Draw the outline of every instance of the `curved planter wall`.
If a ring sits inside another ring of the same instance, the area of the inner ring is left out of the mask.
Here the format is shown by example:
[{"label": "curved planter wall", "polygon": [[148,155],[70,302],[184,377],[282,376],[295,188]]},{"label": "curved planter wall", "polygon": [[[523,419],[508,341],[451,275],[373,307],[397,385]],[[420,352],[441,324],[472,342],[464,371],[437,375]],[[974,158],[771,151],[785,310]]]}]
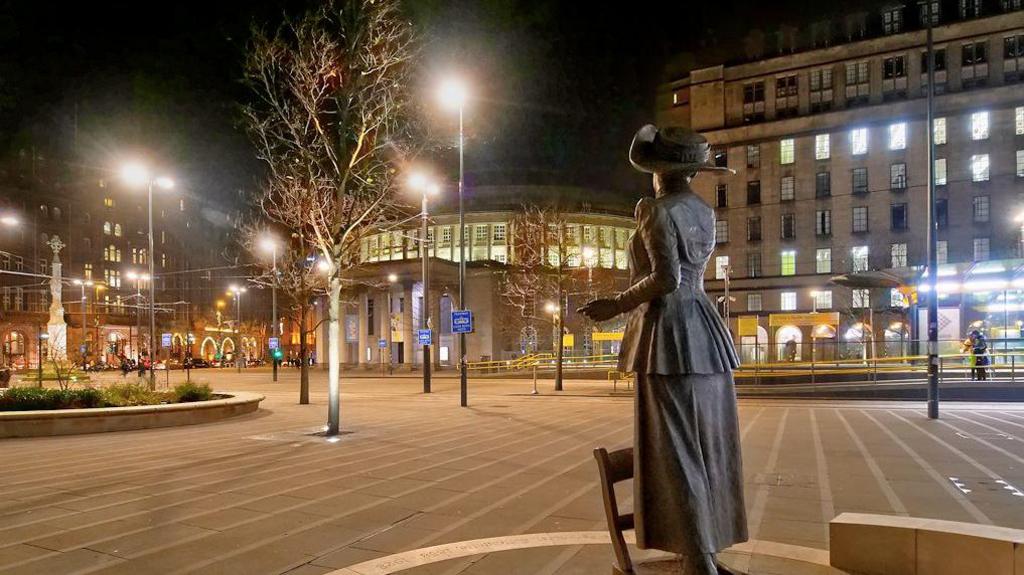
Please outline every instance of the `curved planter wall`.
[{"label": "curved planter wall", "polygon": [[256,411],[264,396],[252,393],[234,392],[227,398],[199,402],[145,406],[107,408],[0,412],[0,438],[64,435],[143,429],[204,423],[220,420]]}]

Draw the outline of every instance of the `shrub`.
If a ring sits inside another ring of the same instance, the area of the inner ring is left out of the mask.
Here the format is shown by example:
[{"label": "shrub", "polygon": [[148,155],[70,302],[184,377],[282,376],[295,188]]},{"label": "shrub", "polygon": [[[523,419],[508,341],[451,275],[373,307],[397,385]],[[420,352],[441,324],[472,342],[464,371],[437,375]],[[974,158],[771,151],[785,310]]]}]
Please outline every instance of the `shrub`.
[{"label": "shrub", "polygon": [[153,405],[168,401],[167,394],[148,390],[148,385],[139,380],[139,382],[119,383],[108,385],[103,391],[103,398],[106,404],[113,407],[148,405]]},{"label": "shrub", "polygon": [[8,388],[0,397],[0,411],[19,411],[87,408],[101,407],[105,404],[102,393],[98,390],[93,388],[73,389],[46,389],[31,387]]},{"label": "shrub", "polygon": [[186,402],[205,401],[211,399],[213,394],[209,385],[204,383],[200,384],[190,382],[177,385],[174,389],[173,394],[173,398],[178,402],[182,403]]}]

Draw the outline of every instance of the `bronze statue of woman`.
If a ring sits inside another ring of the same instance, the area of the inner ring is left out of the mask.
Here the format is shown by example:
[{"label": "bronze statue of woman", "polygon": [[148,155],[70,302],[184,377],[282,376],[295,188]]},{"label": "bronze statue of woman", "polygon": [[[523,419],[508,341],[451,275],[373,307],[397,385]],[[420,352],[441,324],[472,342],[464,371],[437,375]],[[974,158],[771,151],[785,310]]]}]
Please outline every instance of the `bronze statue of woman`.
[{"label": "bronze statue of woman", "polygon": [[713,209],[690,189],[690,182],[702,170],[725,170],[708,165],[709,146],[705,138],[691,129],[646,125],[636,133],[628,156],[634,168],[653,175],[655,198],[645,197],[636,206],[637,228],[629,243],[630,287],[613,298],[594,300],[579,311],[598,323],[624,313],[628,315],[619,361],[619,371],[636,373],[634,460],[634,509],[637,545],[642,549],[657,549],[684,555],[700,575],[729,572],[716,566],[715,553],[747,539],[741,454],[736,401],[732,371],[739,363],[729,332],[703,289],[704,272],[715,246],[715,218]]}]

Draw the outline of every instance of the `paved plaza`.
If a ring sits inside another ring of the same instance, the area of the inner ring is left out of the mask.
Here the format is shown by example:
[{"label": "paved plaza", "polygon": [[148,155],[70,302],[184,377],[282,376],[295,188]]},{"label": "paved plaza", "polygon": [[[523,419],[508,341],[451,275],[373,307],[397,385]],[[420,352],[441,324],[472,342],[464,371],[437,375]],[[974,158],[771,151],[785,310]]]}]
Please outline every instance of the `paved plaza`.
[{"label": "paved plaza", "polygon": [[[314,371],[312,405],[297,406],[297,372],[285,369],[280,382],[272,385],[268,371],[196,371],[218,389],[254,391],[267,395],[260,412],[213,424],[105,434],[0,441],[0,574],[170,574],[185,573],[314,575],[373,561],[381,574],[393,554],[451,543],[510,535],[546,534],[517,539],[520,548],[454,556],[424,553],[419,565],[400,572],[411,574],[610,574],[611,549],[599,539],[605,527],[592,448],[628,446],[632,435],[632,398],[602,395],[605,382],[566,381],[566,394],[552,394],[550,381],[541,381],[542,395],[530,396],[531,381],[471,380],[470,408],[458,408],[457,379],[438,378],[433,395],[423,396],[417,378],[348,378],[342,388],[343,437],[333,443],[313,434],[325,420],[325,376]],[[1024,528],[1024,404],[946,404],[941,421],[927,421],[920,403],[741,400],[740,407],[748,513],[752,539],[826,551],[829,519],[844,511],[922,516]]]}]

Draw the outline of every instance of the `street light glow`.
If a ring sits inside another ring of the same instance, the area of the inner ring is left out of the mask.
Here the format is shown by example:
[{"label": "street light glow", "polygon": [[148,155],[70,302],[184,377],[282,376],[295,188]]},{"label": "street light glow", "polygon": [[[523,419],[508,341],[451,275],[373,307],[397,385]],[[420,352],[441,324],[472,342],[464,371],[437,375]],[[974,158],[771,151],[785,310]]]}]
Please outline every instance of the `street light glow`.
[{"label": "street light glow", "polygon": [[559,307],[555,304],[552,302],[547,302],[545,306],[545,310],[549,313],[555,313],[558,311]]},{"label": "street light glow", "polygon": [[163,189],[171,189],[175,186],[174,182],[170,177],[162,176],[155,179],[154,183],[159,187]]},{"label": "street light glow", "polygon": [[150,176],[148,170],[143,165],[135,163],[124,165],[121,170],[121,177],[127,184],[139,186],[147,184]]},{"label": "street light glow", "polygon": [[468,90],[465,84],[459,78],[448,78],[442,82],[439,91],[439,99],[444,106],[452,110],[458,110],[462,108],[468,99]]},{"label": "street light glow", "polygon": [[387,278],[390,283],[394,283],[398,281],[398,276],[394,273],[390,273],[387,277]]},{"label": "street light glow", "polygon": [[329,262],[325,259],[321,259],[317,261],[317,266],[320,271],[326,273],[330,271],[331,266]]},{"label": "street light glow", "polygon": [[415,190],[421,190],[425,189],[429,185],[429,181],[425,174],[418,172],[414,172],[408,177],[408,182],[409,186]]},{"label": "street light glow", "polygon": [[20,223],[17,217],[9,215],[0,217],[0,223],[6,226],[16,226]]},{"label": "street light glow", "polygon": [[269,252],[275,252],[277,248],[278,243],[276,239],[270,236],[265,236],[259,241],[259,245],[262,250]]}]

